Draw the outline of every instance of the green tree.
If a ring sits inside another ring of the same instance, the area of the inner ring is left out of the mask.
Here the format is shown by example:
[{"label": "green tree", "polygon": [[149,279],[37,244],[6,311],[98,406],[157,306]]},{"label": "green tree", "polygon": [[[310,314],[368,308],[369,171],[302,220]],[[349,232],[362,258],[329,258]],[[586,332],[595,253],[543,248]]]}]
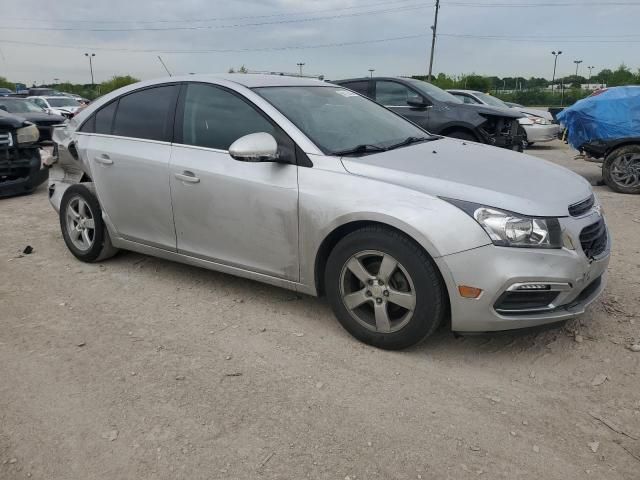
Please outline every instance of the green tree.
[{"label": "green tree", "polygon": [[614,71],[612,73],[608,82],[607,81],[608,86],[617,86],[634,84],[638,81],[636,77],[625,64],[622,64]]},{"label": "green tree", "polygon": [[0,77],[0,88],[5,88],[13,90],[15,88],[15,84],[11,82],[10,82],[4,77]]},{"label": "green tree", "polygon": [[131,76],[128,75],[124,76],[113,76],[110,80],[103,82],[99,85],[99,94],[103,95],[110,92],[125,86],[138,82],[139,80]]}]

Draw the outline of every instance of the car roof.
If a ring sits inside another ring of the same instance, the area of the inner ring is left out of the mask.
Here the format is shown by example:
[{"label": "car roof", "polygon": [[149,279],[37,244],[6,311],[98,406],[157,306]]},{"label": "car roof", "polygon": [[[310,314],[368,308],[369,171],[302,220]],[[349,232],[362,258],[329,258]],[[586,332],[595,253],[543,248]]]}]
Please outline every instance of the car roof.
[{"label": "car roof", "polygon": [[229,81],[250,88],[280,86],[330,86],[327,82],[311,78],[274,74],[233,73],[235,74],[198,74],[168,77],[151,81],[150,83],[154,84],[167,82],[180,82],[184,81],[197,82],[204,82]]},{"label": "car roof", "polygon": [[447,89],[446,91],[451,92],[455,92],[464,93],[475,94],[480,93],[482,92],[472,90],[464,89]]}]

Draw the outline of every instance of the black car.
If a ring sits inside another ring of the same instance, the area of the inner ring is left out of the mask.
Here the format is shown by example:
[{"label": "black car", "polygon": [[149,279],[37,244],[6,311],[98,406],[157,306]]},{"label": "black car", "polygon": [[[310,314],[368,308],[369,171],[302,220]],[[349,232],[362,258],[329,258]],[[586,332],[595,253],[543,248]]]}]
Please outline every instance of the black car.
[{"label": "black car", "polygon": [[48,179],[48,169],[42,167],[38,140],[39,134],[37,127],[23,118],[12,115],[0,110],[0,198],[15,195],[28,193]]},{"label": "black car", "polygon": [[0,110],[13,114],[33,123],[37,126],[40,133],[40,143],[50,142],[52,133],[53,126],[61,124],[67,121],[65,117],[48,113],[31,101],[23,98],[7,97],[2,97],[0,100]]},{"label": "black car", "polygon": [[333,82],[369,97],[413,122],[432,133],[521,151],[523,142],[522,131],[517,120],[522,114],[516,111],[480,105],[465,104],[449,93],[427,82],[408,78],[386,77],[363,78],[339,80]]}]

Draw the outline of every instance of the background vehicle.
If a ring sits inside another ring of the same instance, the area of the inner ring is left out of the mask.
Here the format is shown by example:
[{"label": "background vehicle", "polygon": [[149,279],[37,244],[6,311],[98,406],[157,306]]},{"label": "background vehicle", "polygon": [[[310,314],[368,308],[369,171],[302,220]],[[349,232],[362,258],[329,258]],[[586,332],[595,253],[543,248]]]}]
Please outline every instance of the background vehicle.
[{"label": "background vehicle", "polygon": [[70,97],[60,96],[29,96],[27,98],[46,111],[46,112],[67,117],[68,118],[72,117],[82,106],[76,99]]},{"label": "background vehicle", "polygon": [[4,97],[0,99],[0,109],[20,117],[35,124],[38,128],[40,135],[39,143],[51,142],[52,126],[62,124],[67,120],[65,116],[48,113],[43,109],[33,102],[27,99],[11,97]]},{"label": "background vehicle", "polygon": [[89,262],[106,257],[123,248],[242,276],[313,295],[326,294],[338,320],[356,338],[382,348],[404,348],[430,335],[450,312],[454,331],[504,330],[555,322],[578,315],[603,291],[609,254],[608,233],[590,185],[583,178],[563,168],[514,152],[432,135],[375,102],[342,87],[315,80],[270,75],[188,76],[137,83],[105,95],[53,133],[59,151],[49,188],[50,201],[59,216],[64,242],[77,259]]},{"label": "background vehicle", "polygon": [[0,110],[0,197],[4,197],[21,194],[28,193],[48,179],[48,170],[42,167],[38,143],[39,134],[36,126],[21,118]]},{"label": "background vehicle", "polygon": [[0,88],[0,97],[4,97],[10,95],[14,93],[13,91],[6,88]]},{"label": "background vehicle", "polygon": [[546,111],[521,106],[511,107],[505,102],[488,94],[478,91],[451,89],[447,91],[458,98],[465,103],[472,104],[479,104],[492,106],[498,108],[513,108],[527,116],[518,120],[525,133],[525,148],[537,142],[547,142],[557,139],[560,131],[560,126],[555,123],[550,113]]},{"label": "background vehicle", "polygon": [[568,142],[575,148],[589,154],[590,159],[602,161],[603,180],[611,189],[620,193],[640,194],[640,87],[636,86],[604,88],[596,94],[579,101],[558,113],[557,117],[566,129]]},{"label": "background vehicle", "polygon": [[385,77],[375,77],[334,81],[333,83],[341,85],[373,99],[432,133],[522,151],[522,137],[517,119],[524,116],[514,111],[479,105],[466,105],[454,96],[435,86],[423,81],[405,78]]}]

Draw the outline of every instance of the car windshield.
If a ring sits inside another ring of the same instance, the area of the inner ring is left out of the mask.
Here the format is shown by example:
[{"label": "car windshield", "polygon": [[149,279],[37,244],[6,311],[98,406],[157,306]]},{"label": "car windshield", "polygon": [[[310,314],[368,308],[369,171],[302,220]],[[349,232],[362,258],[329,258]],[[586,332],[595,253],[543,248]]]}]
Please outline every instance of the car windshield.
[{"label": "car windshield", "polygon": [[329,154],[348,150],[363,146],[368,146],[379,151],[404,141],[411,137],[418,139],[433,139],[428,133],[374,102],[344,88],[329,86],[288,86],[286,87],[258,87],[253,90],[264,98],[282,113],[314,142],[324,153]]},{"label": "car windshield", "polygon": [[32,112],[37,113],[42,113],[44,110],[31,101],[30,100],[16,99],[11,100],[0,100],[0,107],[5,107],[7,112],[14,113],[28,113]]},{"label": "car windshield", "polygon": [[427,82],[419,80],[413,79],[404,79],[407,81],[414,87],[419,90],[427,96],[437,101],[457,103],[463,103],[460,99],[449,93]]},{"label": "car windshield", "polygon": [[51,107],[76,107],[80,105],[77,100],[73,98],[67,97],[57,97],[53,98],[49,97],[47,101]]},{"label": "car windshield", "polygon": [[479,92],[474,92],[474,95],[480,99],[485,104],[501,108],[510,108],[506,103],[499,99],[495,97],[485,93]]}]

